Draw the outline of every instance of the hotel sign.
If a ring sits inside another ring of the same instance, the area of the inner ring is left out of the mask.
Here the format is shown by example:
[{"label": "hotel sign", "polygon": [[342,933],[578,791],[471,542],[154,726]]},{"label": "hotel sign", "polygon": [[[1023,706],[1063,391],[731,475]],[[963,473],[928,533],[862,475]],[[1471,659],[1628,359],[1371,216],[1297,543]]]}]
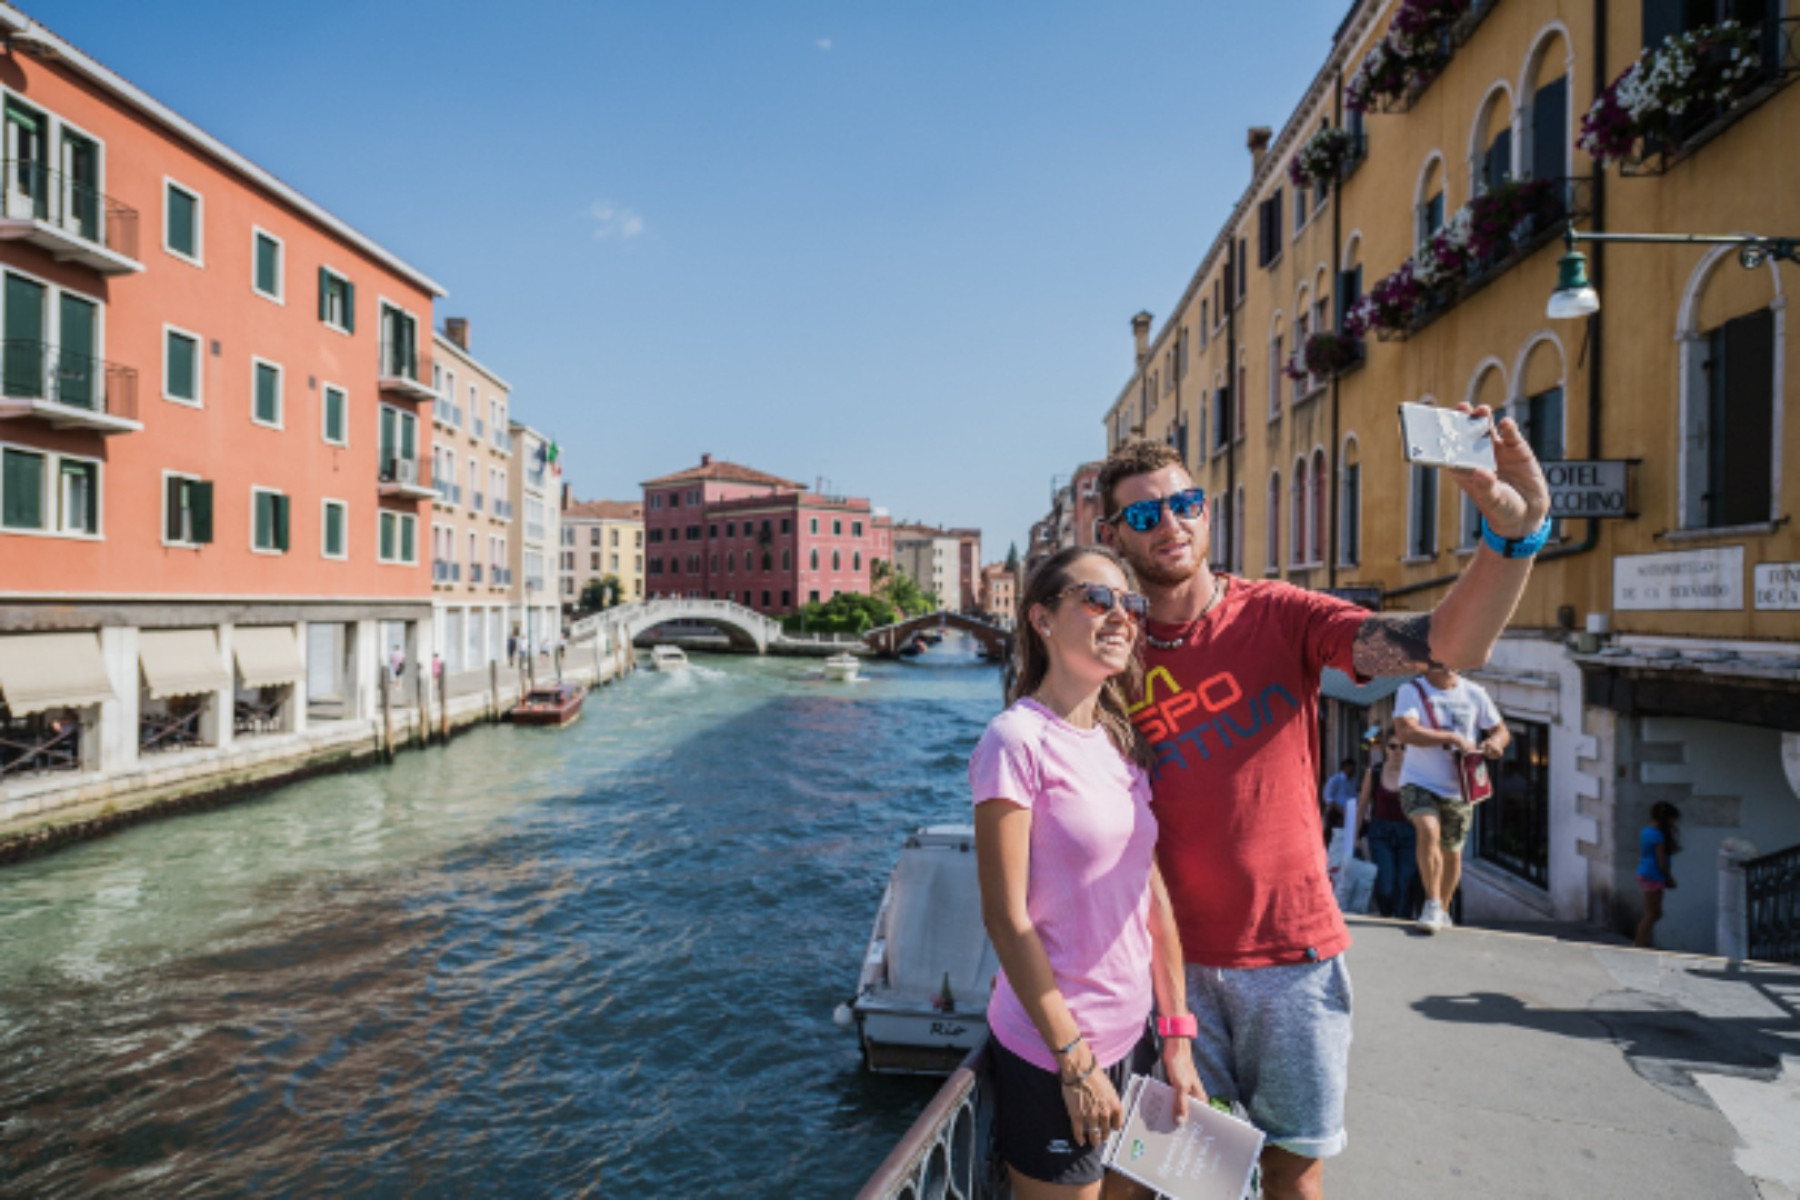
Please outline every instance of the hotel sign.
[{"label": "hotel sign", "polygon": [[1760,610],[1800,610],[1800,563],[1764,563],[1755,565],[1753,586],[1755,607]]},{"label": "hotel sign", "polygon": [[1551,501],[1550,516],[1560,518],[1619,518],[1636,516],[1630,509],[1626,460],[1548,461],[1541,463],[1550,491]]},{"label": "hotel sign", "polygon": [[1613,561],[1615,611],[1741,610],[1744,606],[1743,587],[1743,546],[1731,546],[1708,549],[1616,557]]}]

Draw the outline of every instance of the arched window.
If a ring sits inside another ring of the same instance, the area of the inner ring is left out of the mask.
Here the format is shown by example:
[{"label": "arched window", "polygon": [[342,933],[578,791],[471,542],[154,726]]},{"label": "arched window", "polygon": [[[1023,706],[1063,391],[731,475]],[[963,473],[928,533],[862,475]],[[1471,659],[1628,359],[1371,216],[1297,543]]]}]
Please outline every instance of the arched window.
[{"label": "arched window", "polygon": [[791,550],[785,547],[782,554],[782,569],[785,571],[791,569]]},{"label": "arched window", "polygon": [[1680,309],[1677,328],[1681,361],[1681,515],[1684,528],[1729,528],[1779,520],[1782,507],[1779,446],[1783,437],[1783,381],[1779,350],[1791,337],[1785,329],[1786,303],[1774,258],[1766,260],[1767,270],[1716,269],[1730,248],[1721,246],[1706,254],[1692,273]]},{"label": "arched window", "polygon": [[1340,565],[1354,566],[1360,562],[1360,510],[1361,506],[1360,469],[1357,441],[1352,435],[1345,438],[1341,454],[1339,472],[1339,486],[1340,490],[1338,560]]},{"label": "arched window", "polygon": [[1422,245],[1444,225],[1447,211],[1446,183],[1442,156],[1434,152],[1426,161],[1420,175],[1415,200],[1415,242]]},{"label": "arched window", "polygon": [[835,573],[841,569],[841,556],[840,551],[834,549],[832,553],[832,569]]},{"label": "arched window", "polygon": [[1272,318],[1269,346],[1269,370],[1268,415],[1271,422],[1281,416],[1281,392],[1282,370],[1284,363],[1284,338],[1282,316],[1278,311]]},{"label": "arched window", "polygon": [[766,550],[762,552],[762,560],[761,562],[762,570],[766,572],[772,569],[772,556],[770,552]]},{"label": "arched window", "polygon": [[[1295,362],[1300,371],[1304,372],[1306,342],[1312,331],[1310,293],[1306,285],[1302,284],[1296,296],[1292,349],[1290,356]],[[1311,392],[1314,382],[1310,375],[1300,373],[1292,381],[1292,403],[1298,403]]]},{"label": "arched window", "polygon": [[1271,471],[1268,488],[1266,541],[1265,553],[1266,571],[1272,574],[1278,572],[1280,565],[1279,555],[1281,522],[1281,481],[1279,471]]},{"label": "arched window", "polygon": [[1325,559],[1325,533],[1328,508],[1326,458],[1321,447],[1314,450],[1310,491],[1312,510],[1309,526],[1311,540],[1308,561],[1315,565],[1322,564]]},{"label": "arched window", "polygon": [[1306,562],[1307,536],[1307,517],[1309,510],[1307,491],[1308,474],[1305,459],[1297,459],[1291,476],[1289,506],[1290,510],[1289,553],[1290,563],[1296,567]]},{"label": "arched window", "polygon": [[1573,136],[1570,124],[1570,79],[1574,66],[1574,54],[1565,30],[1557,23],[1543,29],[1528,55],[1520,82],[1519,96],[1521,152],[1518,157],[1522,171],[1535,179],[1560,179],[1570,176]]},{"label": "arched window", "polygon": [[816,547],[810,551],[810,569],[816,572],[819,568],[819,554]]},{"label": "arched window", "polygon": [[853,552],[853,570],[859,573],[862,569],[862,558],[859,550]]},{"label": "arched window", "polygon": [[[1415,463],[1410,466],[1408,497],[1408,532],[1406,557],[1414,560],[1435,558],[1437,551],[1438,472],[1436,468]],[[1425,397],[1419,403],[1436,404],[1435,398]]]},{"label": "arched window", "polygon": [[1244,537],[1245,531],[1244,524],[1245,518],[1246,495],[1243,485],[1238,485],[1233,498],[1232,519],[1232,569],[1239,574],[1243,573],[1245,557]]},{"label": "arched window", "polygon": [[1496,189],[1515,176],[1512,116],[1513,106],[1509,86],[1502,82],[1494,85],[1480,104],[1471,132],[1469,150],[1470,194],[1476,195]]},{"label": "arched window", "polygon": [[1338,331],[1342,331],[1344,321],[1363,294],[1362,238],[1359,232],[1352,232],[1346,240],[1342,259],[1339,264],[1337,310]]},{"label": "arched window", "polygon": [[1311,333],[1316,334],[1332,332],[1329,272],[1326,266],[1322,264],[1318,267],[1313,292],[1313,306],[1311,324]]},{"label": "arched window", "polygon": [[1245,436],[1247,425],[1248,375],[1247,363],[1248,353],[1247,347],[1239,350],[1239,356],[1236,388],[1232,395],[1232,408],[1234,412],[1234,440],[1240,440]]}]

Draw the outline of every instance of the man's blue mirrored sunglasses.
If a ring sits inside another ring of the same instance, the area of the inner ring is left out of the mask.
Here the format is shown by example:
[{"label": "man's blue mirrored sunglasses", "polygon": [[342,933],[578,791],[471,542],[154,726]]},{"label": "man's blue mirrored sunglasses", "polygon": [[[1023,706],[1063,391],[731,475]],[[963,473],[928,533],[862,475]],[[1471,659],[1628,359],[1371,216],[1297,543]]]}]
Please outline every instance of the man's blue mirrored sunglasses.
[{"label": "man's blue mirrored sunglasses", "polygon": [[1139,501],[1126,506],[1112,519],[1116,522],[1122,521],[1136,532],[1150,532],[1160,524],[1164,505],[1178,520],[1198,516],[1205,502],[1204,488],[1194,487],[1164,497]]}]

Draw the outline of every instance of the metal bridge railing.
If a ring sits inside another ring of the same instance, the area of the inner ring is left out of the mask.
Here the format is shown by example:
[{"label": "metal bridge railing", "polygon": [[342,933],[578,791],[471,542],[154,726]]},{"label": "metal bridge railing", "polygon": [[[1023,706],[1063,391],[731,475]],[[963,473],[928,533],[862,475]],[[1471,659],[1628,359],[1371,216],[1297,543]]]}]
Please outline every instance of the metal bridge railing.
[{"label": "metal bridge railing", "polygon": [[1744,862],[1749,958],[1767,961],[1800,963],[1800,844]]},{"label": "metal bridge railing", "polygon": [[989,1042],[984,1041],[957,1068],[857,1195],[857,1200],[998,1200],[1011,1194],[991,1145],[993,1102]]}]

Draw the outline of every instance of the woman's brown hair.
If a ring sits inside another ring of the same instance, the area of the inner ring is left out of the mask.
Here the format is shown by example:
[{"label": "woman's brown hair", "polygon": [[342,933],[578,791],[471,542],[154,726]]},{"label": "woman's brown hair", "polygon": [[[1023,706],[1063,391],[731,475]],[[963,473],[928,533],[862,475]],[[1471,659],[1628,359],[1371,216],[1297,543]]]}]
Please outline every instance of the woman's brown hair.
[{"label": "woman's brown hair", "polygon": [[[1114,564],[1131,588],[1136,588],[1135,574],[1118,555],[1103,546],[1067,547],[1046,560],[1028,578],[1018,602],[1015,625],[1013,682],[1006,698],[1009,704],[1034,692],[1044,681],[1050,662],[1047,646],[1029,616],[1036,605],[1053,611],[1068,598],[1063,593],[1075,583],[1070,569],[1074,563],[1087,556],[1100,557]],[[1134,643],[1128,666],[1103,684],[1096,709],[1096,721],[1105,729],[1123,756],[1147,768],[1153,764],[1153,753],[1129,717],[1130,697],[1141,692],[1143,669],[1138,640],[1143,630],[1133,619]]]}]

